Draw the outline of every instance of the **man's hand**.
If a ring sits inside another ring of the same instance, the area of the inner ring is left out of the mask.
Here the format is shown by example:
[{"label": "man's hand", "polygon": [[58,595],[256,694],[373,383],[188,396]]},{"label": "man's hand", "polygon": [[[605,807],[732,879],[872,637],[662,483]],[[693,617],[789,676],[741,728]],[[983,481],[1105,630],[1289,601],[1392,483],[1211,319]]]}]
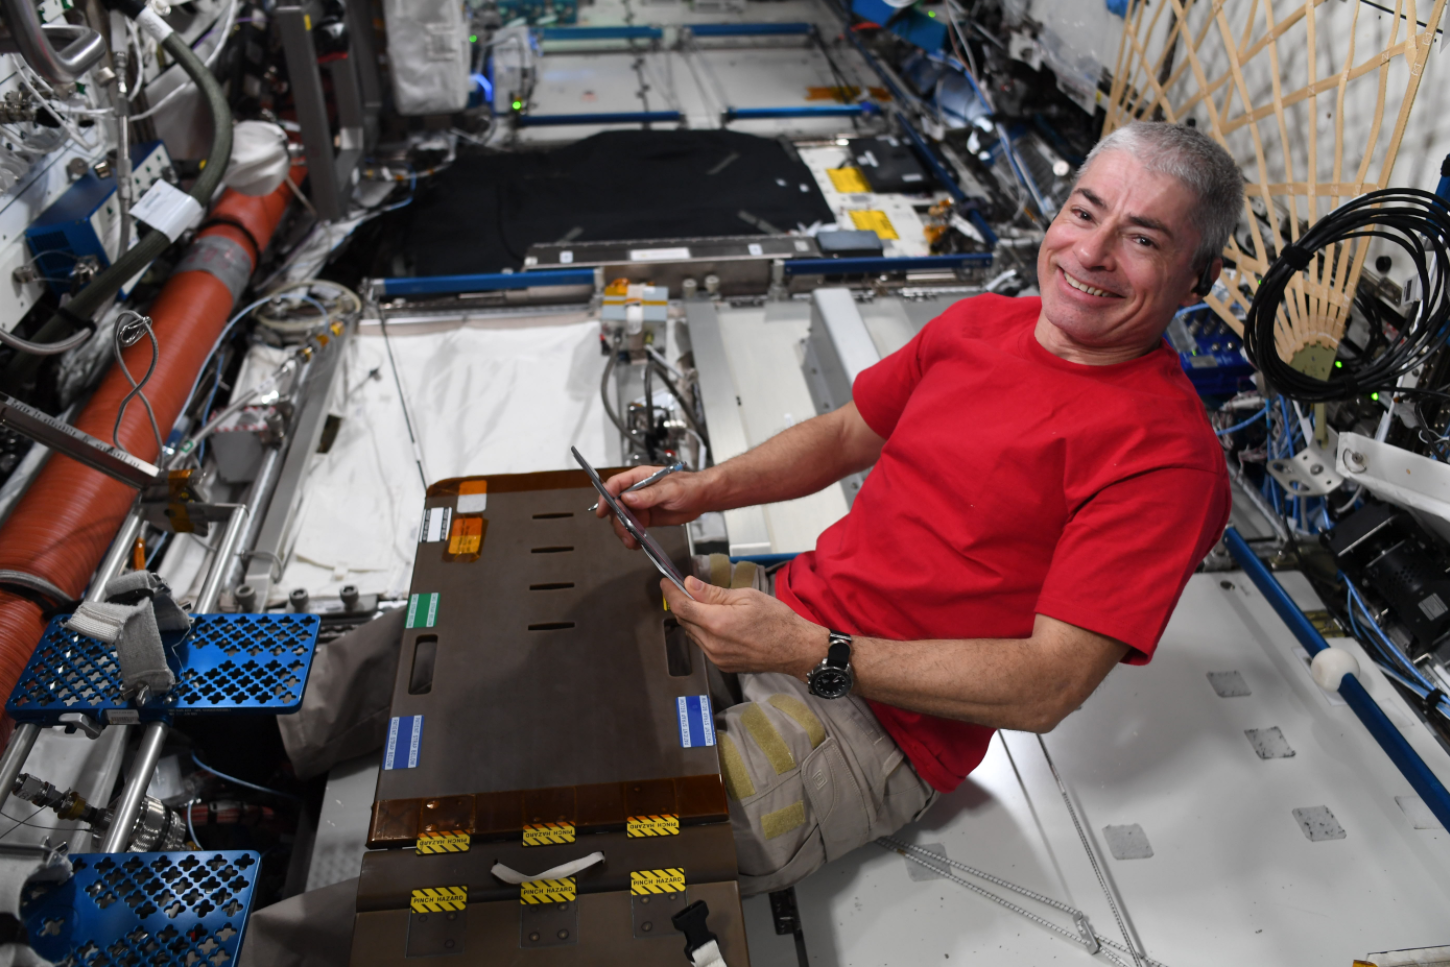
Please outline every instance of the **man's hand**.
[{"label": "man's hand", "polygon": [[782,672],[801,679],[825,657],[828,645],[827,630],[798,616],[789,606],[755,589],[723,589],[688,576],[685,582],[693,601],[667,580],[660,581],[671,612],[683,625],[687,634],[723,672],[734,673]]},{"label": "man's hand", "polygon": [[[662,468],[651,466],[641,466],[619,473],[605,481],[605,488],[630,510],[643,527],[684,524],[695,519],[710,508],[704,504],[703,474],[687,471],[674,473],[647,487],[629,494],[621,492]],[[602,498],[595,512],[597,517],[610,517],[616,534],[629,549],[636,549],[640,546],[627,532]]]}]

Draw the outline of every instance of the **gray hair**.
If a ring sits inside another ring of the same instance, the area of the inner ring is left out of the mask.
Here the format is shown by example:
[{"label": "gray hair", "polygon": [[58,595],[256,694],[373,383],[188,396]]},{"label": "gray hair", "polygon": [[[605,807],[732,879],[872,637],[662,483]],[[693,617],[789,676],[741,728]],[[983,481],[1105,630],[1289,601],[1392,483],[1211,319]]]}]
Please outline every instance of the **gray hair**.
[{"label": "gray hair", "polygon": [[1188,186],[1199,199],[1191,217],[1200,234],[1199,245],[1193,256],[1194,269],[1201,272],[1221,253],[1238,222],[1244,203],[1244,179],[1240,169],[1228,152],[1208,136],[1194,127],[1172,123],[1135,121],[1108,134],[1093,147],[1079,171],[1079,177],[1103,151],[1120,150],[1132,155],[1150,171],[1172,176]]}]

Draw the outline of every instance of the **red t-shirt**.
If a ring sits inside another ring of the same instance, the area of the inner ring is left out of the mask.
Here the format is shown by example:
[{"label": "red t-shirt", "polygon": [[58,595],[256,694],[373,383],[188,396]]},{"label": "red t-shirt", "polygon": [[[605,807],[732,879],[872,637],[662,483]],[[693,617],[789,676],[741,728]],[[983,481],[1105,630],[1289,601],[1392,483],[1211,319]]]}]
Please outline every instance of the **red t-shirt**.
[{"label": "red t-shirt", "polygon": [[[1046,351],[1033,335],[1041,300],[984,295],[954,304],[900,350],[858,375],[853,398],[865,422],[887,442],[848,514],[821,535],[814,551],[797,556],[777,581],[777,596],[810,620],[847,633],[897,640],[1030,637],[1038,613],[1120,640],[1131,647],[1128,663],[1148,662],[1188,579],[1222,533],[1232,504],[1224,457],[1199,399],[1167,345],[1129,362],[1101,367],[1068,362]],[[949,792],[982,760],[994,729],[871,702],[880,721],[931,786]]]}]

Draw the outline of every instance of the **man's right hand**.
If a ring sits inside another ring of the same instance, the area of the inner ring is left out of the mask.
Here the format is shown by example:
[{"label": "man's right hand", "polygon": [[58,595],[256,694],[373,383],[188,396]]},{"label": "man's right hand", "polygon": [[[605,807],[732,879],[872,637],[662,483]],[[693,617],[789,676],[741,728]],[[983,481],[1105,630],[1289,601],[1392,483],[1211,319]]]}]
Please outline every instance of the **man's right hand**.
[{"label": "man's right hand", "polygon": [[[621,494],[624,490],[660,469],[656,466],[641,466],[616,474],[605,481],[605,488],[626,506],[644,528],[688,523],[712,508],[705,504],[704,473],[684,471],[672,474],[649,486],[629,494]],[[597,517],[610,517],[615,532],[627,547],[635,550],[640,546],[628,533],[603,500],[595,511]]]}]

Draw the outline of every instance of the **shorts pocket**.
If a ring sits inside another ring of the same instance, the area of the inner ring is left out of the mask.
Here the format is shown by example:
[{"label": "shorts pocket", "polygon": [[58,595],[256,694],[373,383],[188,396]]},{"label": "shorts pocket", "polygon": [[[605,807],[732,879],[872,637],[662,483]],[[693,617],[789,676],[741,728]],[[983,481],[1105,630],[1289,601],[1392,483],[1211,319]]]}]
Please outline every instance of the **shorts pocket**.
[{"label": "shorts pocket", "polygon": [[810,802],[828,862],[840,857],[869,840],[872,811],[836,739],[833,735],[828,738],[805,759],[800,771],[805,793]]},{"label": "shorts pocket", "polygon": [[786,863],[775,871],[759,875],[748,875],[742,872],[739,877],[739,886],[742,897],[774,892],[794,885],[824,865],[827,860],[819,829],[812,829],[804,841]]}]

